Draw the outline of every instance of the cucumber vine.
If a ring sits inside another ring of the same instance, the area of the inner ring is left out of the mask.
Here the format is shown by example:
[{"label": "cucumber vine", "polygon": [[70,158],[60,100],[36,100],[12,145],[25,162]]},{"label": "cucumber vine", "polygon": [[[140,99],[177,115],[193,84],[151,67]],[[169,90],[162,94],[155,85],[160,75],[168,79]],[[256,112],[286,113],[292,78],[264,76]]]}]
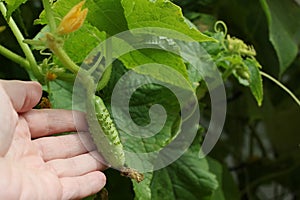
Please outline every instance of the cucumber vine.
[{"label": "cucumber vine", "polygon": [[[86,76],[80,76],[81,81],[87,89],[87,120],[89,125],[89,129],[96,145],[99,151],[109,165],[121,171],[121,174],[130,178],[134,179],[139,182],[143,180],[143,175],[133,169],[127,168],[125,166],[125,157],[123,148],[119,138],[118,132],[102,99],[91,92],[94,83],[91,74],[94,70],[93,66],[90,70],[83,72]],[[29,43],[36,43],[50,49],[54,55],[56,55],[65,68],[72,72],[74,75],[78,74],[80,68],[66,53],[63,48],[63,40],[60,36],[73,32],[80,28],[84,21],[88,11],[87,7],[81,11],[81,9],[85,1],[83,1],[73,7],[69,12],[62,20],[59,26],[57,27],[53,16],[51,7],[48,0],[43,0],[44,7],[49,24],[50,32],[46,33],[44,38],[39,41],[26,41]],[[48,71],[42,74],[42,69],[48,66],[48,62],[50,59],[45,58],[43,62],[39,67],[37,64],[28,43],[24,43],[24,38],[13,19],[9,19],[9,24],[26,56],[26,60],[2,46],[0,46],[0,53],[18,63],[29,71],[32,70],[36,78],[42,83],[44,83],[44,77],[49,81],[56,79],[59,71],[60,70]],[[2,14],[6,17],[6,9],[2,1],[0,4]],[[95,106],[97,120],[93,119],[89,114],[92,112]],[[98,123],[102,127],[103,133],[98,129]],[[103,88],[104,83],[100,81]],[[96,61],[95,67],[98,66]]]}]

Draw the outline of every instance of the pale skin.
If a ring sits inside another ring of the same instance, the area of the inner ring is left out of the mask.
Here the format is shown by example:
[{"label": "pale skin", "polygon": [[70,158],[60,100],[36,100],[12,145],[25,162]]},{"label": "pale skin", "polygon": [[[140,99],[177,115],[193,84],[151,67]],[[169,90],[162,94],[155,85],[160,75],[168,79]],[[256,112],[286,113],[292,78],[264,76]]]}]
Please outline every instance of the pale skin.
[{"label": "pale skin", "polygon": [[105,169],[104,165],[88,152],[77,134],[73,134],[61,136],[51,136],[52,134],[76,131],[76,127],[84,131],[88,130],[83,113],[75,112],[77,120],[82,123],[75,125],[72,112],[67,110],[44,109],[38,110],[32,109],[38,102],[42,94],[42,90],[40,84],[33,82],[9,81],[0,80],[0,189],[0,199],[79,199],[96,193],[102,189],[106,182],[106,176],[100,171]]}]

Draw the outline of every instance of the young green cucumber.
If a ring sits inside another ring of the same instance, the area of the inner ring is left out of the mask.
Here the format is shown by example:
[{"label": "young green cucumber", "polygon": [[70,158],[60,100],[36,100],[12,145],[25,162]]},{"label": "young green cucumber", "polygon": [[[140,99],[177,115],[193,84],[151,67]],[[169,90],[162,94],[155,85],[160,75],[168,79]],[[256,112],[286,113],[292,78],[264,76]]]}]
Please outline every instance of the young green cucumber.
[{"label": "young green cucumber", "polygon": [[[114,168],[119,169],[124,168],[125,158],[123,146],[120,141],[118,132],[110,116],[110,114],[101,98],[95,95],[92,100],[94,103],[96,116],[97,118],[96,120],[92,114],[93,108],[91,101],[87,101],[87,119],[89,127],[89,130],[98,150],[104,158],[106,162]],[[103,131],[99,130],[99,124],[102,130]]]},{"label": "young green cucumber", "polygon": [[[87,119],[89,127],[89,130],[99,152],[104,158],[108,165],[117,169],[121,171],[121,175],[125,176],[140,182],[144,179],[144,175],[134,169],[125,167],[125,156],[123,146],[120,141],[118,132],[110,116],[110,114],[101,98],[93,94],[93,98],[87,101]],[[94,109],[91,103],[92,101],[95,107],[96,119],[92,114]],[[100,125],[102,132],[98,130]]]}]

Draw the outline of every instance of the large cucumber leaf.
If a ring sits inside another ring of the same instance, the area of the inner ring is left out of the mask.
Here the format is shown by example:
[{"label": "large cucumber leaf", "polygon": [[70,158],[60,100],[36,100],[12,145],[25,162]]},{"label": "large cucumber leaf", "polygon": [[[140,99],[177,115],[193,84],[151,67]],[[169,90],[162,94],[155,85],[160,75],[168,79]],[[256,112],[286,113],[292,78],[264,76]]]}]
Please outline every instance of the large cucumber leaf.
[{"label": "large cucumber leaf", "polygon": [[170,1],[166,0],[158,0],[154,1],[150,0],[121,0],[125,13],[125,17],[127,21],[129,29],[149,27],[157,27],[174,30],[184,34],[199,42],[204,41],[213,41],[213,39],[203,34],[194,27],[183,15],[180,7],[176,5]]},{"label": "large cucumber leaf", "polygon": [[[143,200],[150,199],[156,200],[161,199],[184,199],[188,197],[190,199],[210,199],[214,192],[218,188],[218,183],[215,176],[210,171],[206,159],[199,159],[198,155],[200,148],[199,144],[191,148],[172,164],[160,170],[146,173],[144,181],[138,184],[134,182],[135,199],[139,199]],[[166,122],[163,127],[158,133],[151,137],[145,138],[141,138],[129,135],[132,133],[124,132],[121,128],[119,130],[123,146],[126,151],[135,152],[149,152],[158,151],[164,148],[177,134],[180,124],[178,121],[180,108],[177,102],[175,95],[167,89],[161,86],[154,84],[147,84],[137,89],[131,97],[130,104],[130,113],[132,119],[128,119],[121,109],[116,115],[112,115],[115,121],[123,121],[129,125],[128,120],[132,120],[140,126],[144,126],[150,123],[149,108],[154,104],[158,104],[163,106],[167,113],[167,117]],[[105,87],[102,94],[107,105],[110,109],[111,94],[116,87],[115,85],[124,74],[128,71],[122,64],[117,62],[113,67],[112,77],[106,88]],[[132,87],[130,83],[143,82],[146,76],[137,76],[126,83],[121,81],[120,85],[125,85],[125,88]]]},{"label": "large cucumber leaf", "polygon": [[210,172],[210,168],[206,159],[199,159],[198,155],[199,151],[199,145],[195,145],[188,150],[183,156],[173,163],[167,167],[159,170],[146,175],[146,182],[141,185],[134,183],[134,188],[136,195],[136,199],[147,199],[158,200],[162,199],[169,200],[179,199],[202,200],[210,200],[218,187],[218,183],[215,175]]}]

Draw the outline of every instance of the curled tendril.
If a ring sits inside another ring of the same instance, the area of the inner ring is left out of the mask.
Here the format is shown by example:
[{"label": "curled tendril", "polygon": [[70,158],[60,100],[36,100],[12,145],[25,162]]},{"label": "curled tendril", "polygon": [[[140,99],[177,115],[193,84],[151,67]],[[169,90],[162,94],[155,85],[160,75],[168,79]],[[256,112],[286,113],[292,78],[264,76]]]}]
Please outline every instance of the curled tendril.
[{"label": "curled tendril", "polygon": [[217,21],[214,26],[215,33],[216,32],[224,32],[224,35],[227,35],[228,30],[226,25],[225,22],[221,21]]}]

